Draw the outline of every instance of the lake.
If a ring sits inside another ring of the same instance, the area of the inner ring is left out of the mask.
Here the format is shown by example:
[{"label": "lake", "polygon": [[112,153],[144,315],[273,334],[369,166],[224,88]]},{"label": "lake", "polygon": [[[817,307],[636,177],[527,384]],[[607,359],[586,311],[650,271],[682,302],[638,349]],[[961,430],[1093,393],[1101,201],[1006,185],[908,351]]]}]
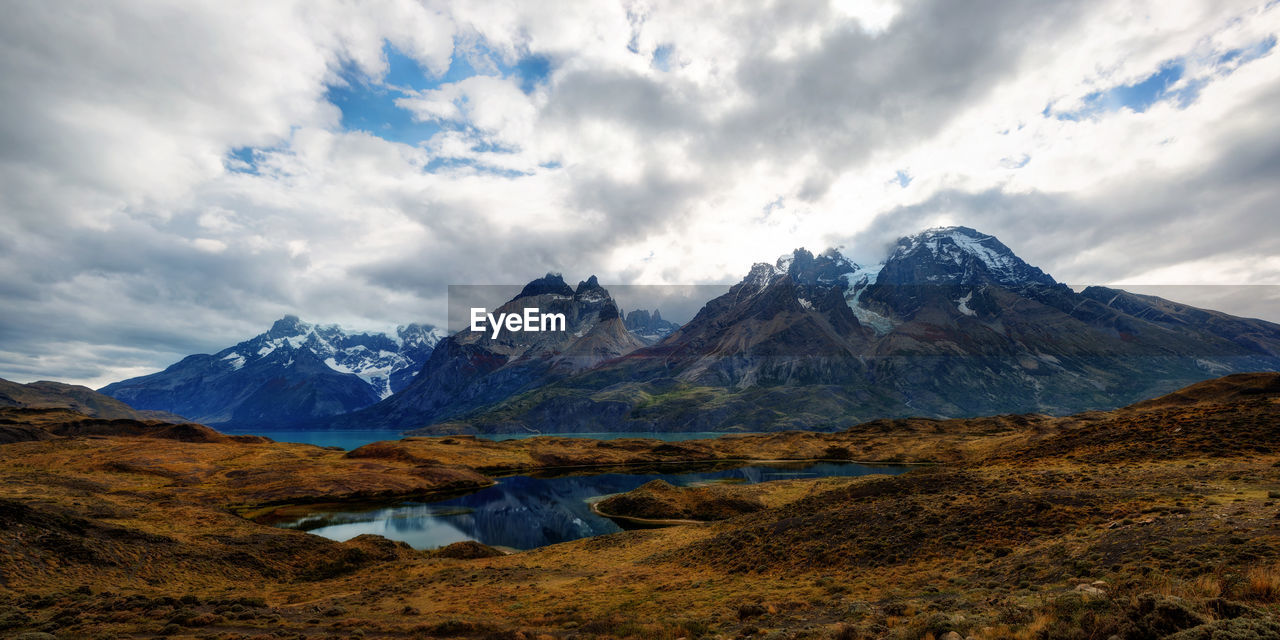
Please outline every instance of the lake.
[{"label": "lake", "polygon": [[499,479],[496,485],[466,495],[430,503],[412,502],[381,508],[336,510],[304,516],[275,526],[300,529],[341,542],[362,534],[374,534],[405,542],[417,549],[431,549],[467,539],[494,546],[527,549],[623,530],[616,522],[592,513],[587,499],[629,491],[657,478],[678,486],[701,482],[727,482],[756,483],[770,480],[903,473],[910,467],[823,462],[792,464],[762,464],[695,471],[608,473],[554,477],[512,476]]},{"label": "lake", "polygon": [[[264,436],[279,442],[291,442],[311,444],[326,447],[338,447],[348,451],[373,442],[387,440],[397,440],[405,437],[401,430],[330,430],[320,431],[241,429],[228,429],[219,429],[227,435],[255,435]],[[620,432],[614,433],[523,434],[496,434],[477,436],[492,440],[525,439],[542,435],[552,435],[560,437],[575,437],[608,440],[626,438],[648,438],[666,441],[680,441],[684,440],[712,438],[729,434],[722,432],[679,432],[675,433],[655,432]]]}]

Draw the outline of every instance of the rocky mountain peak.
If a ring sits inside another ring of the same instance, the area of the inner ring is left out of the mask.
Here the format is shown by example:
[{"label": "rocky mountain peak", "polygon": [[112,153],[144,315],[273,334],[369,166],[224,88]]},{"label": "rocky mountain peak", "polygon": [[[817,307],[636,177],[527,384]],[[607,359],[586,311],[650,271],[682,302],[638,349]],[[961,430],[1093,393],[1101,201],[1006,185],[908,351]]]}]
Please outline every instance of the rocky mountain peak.
[{"label": "rocky mountain peak", "polygon": [[561,274],[557,273],[547,273],[546,275],[528,283],[516,298],[521,298],[549,294],[572,297],[575,291],[566,283]]},{"label": "rocky mountain peak", "polygon": [[624,324],[627,330],[649,341],[656,341],[676,330],[680,326],[662,318],[660,311],[656,309],[652,312],[644,309],[636,309],[625,314]]},{"label": "rocky mountain peak", "polygon": [[407,325],[396,326],[396,334],[404,348],[419,347],[433,348],[446,334],[439,329],[427,324],[412,323]]},{"label": "rocky mountain peak", "polygon": [[267,333],[267,338],[284,338],[304,335],[311,330],[311,325],[301,321],[298,316],[289,314],[274,322],[271,328]]},{"label": "rocky mountain peak", "polygon": [[619,312],[616,307],[609,292],[599,284],[596,276],[592,275],[585,281],[580,281],[574,295],[574,299],[579,302],[591,305],[601,305],[614,307],[613,315],[618,315]]},{"label": "rocky mountain peak", "polygon": [[900,239],[888,259],[880,278],[882,284],[979,284],[989,281],[1008,287],[1019,287],[1033,284],[1056,285],[1055,281],[1041,270],[1026,263],[996,238],[968,227],[953,226],[929,229],[920,233]]},{"label": "rocky mountain peak", "polygon": [[799,284],[815,286],[831,286],[839,283],[843,275],[858,270],[858,265],[845,258],[837,249],[831,248],[816,256],[805,248],[798,248],[789,255],[784,255],[778,259],[776,266],[779,271],[788,275]]},{"label": "rocky mountain peak", "polygon": [[767,263],[755,263],[748,274],[738,285],[744,294],[749,295],[763,290],[787,272],[774,265]]},{"label": "rocky mountain peak", "polygon": [[586,281],[580,281],[575,292],[575,295],[581,295],[585,292],[593,290],[603,290],[598,281],[597,276],[591,275]]}]

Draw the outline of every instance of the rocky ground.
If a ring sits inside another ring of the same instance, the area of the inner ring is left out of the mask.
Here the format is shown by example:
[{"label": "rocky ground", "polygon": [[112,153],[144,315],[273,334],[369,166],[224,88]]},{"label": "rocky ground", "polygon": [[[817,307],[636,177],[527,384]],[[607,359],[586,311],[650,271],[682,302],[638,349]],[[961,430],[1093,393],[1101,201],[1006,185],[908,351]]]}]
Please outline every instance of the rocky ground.
[{"label": "rocky ground", "polygon": [[[415,438],[345,452],[163,427],[77,432],[46,419],[0,452],[0,634],[46,633],[58,638],[598,638],[1081,638],[1275,638],[1280,630],[1280,375],[1232,376],[1127,409],[1062,418],[1010,416],[972,420],[898,420],[867,423],[838,434],[788,433],[669,444],[642,440],[601,442],[555,438],[496,443],[466,438]],[[424,553],[371,535],[340,544],[300,532],[267,527],[248,519],[305,503],[437,494],[485,486],[491,474],[607,465],[745,459],[826,458],[936,462],[905,474],[693,490],[649,488],[686,518],[716,521],[633,531],[501,556],[477,544]],[[749,504],[742,514],[698,511],[697,494]]]}]

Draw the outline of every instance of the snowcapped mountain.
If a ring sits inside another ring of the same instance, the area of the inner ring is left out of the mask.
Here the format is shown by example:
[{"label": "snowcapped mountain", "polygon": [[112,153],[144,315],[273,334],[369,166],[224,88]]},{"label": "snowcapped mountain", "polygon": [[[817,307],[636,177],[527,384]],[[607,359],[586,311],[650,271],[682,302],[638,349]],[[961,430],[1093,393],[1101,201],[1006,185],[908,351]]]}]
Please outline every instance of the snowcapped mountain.
[{"label": "snowcapped mountain", "polygon": [[321,359],[327,367],[339,373],[355,375],[368,384],[381,399],[406,386],[419,369],[433,348],[444,336],[444,332],[433,327],[416,324],[397,327],[395,337],[380,333],[347,334],[339,325],[314,325],[302,322],[295,316],[287,316],[276,322],[268,332],[217,353],[215,357],[237,370],[286,346],[292,350],[305,349]]},{"label": "snowcapped mountain", "polygon": [[951,417],[1036,412],[1061,414],[1090,409],[1109,409],[1229,372],[1280,370],[1280,325],[1189,307],[1157,298],[1093,286],[1078,293],[1021,259],[996,238],[965,227],[946,227],[902,238],[881,263],[858,265],[833,249],[817,255],[800,248],[772,263],[758,263],[725,294],[708,302],[694,318],[658,342],[468,415],[463,421],[425,431],[670,431],[812,429],[834,428],[876,418],[915,416]]},{"label": "snowcapped mountain", "polygon": [[289,426],[319,417],[349,412],[377,402],[410,384],[444,333],[428,325],[412,324],[397,328],[395,337],[380,333],[348,333],[336,325],[311,325],[294,316],[284,316],[266,332],[214,354],[190,356],[158,373],[114,383],[99,390],[136,408],[169,411],[206,424],[236,426]]},{"label": "snowcapped mountain", "polygon": [[979,284],[990,282],[1009,288],[1019,288],[1029,286],[1053,286],[1057,283],[1041,270],[1026,263],[996,238],[966,227],[959,226],[930,229],[916,235],[900,239],[885,264],[889,269],[883,273],[883,284]]}]

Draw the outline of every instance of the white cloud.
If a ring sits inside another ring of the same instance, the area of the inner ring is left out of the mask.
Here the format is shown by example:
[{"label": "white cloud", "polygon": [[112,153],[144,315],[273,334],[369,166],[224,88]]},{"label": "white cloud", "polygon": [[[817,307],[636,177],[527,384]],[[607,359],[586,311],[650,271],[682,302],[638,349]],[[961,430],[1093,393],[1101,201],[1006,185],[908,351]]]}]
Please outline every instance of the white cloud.
[{"label": "white cloud", "polygon": [[[633,282],[724,282],[793,247],[844,243],[856,257],[874,258],[888,237],[942,221],[968,224],[994,234],[1060,279],[1072,282],[1277,282],[1280,139],[1271,121],[1280,104],[1280,53],[1265,48],[1280,32],[1280,8],[1259,2],[1011,2],[973,7],[951,2],[836,1],[697,3],[636,0],[558,4],[389,0],[384,2],[188,3],[172,9],[148,3],[17,3],[0,29],[0,259],[0,345],[0,376],[106,382],[250,336],[284,313],[371,329],[420,319],[442,323],[447,283],[519,283],[549,270]],[[344,81],[383,90],[388,46],[415,60],[435,80],[464,58],[478,74],[402,94],[401,109],[442,129],[415,146],[345,129],[328,91]],[[1184,65],[1177,89],[1199,88],[1195,101],[1101,112],[1073,121],[1052,116],[1085,106],[1091,93],[1141,82],[1174,60]],[[549,75],[532,84],[515,67],[533,57],[548,62]]]}]

